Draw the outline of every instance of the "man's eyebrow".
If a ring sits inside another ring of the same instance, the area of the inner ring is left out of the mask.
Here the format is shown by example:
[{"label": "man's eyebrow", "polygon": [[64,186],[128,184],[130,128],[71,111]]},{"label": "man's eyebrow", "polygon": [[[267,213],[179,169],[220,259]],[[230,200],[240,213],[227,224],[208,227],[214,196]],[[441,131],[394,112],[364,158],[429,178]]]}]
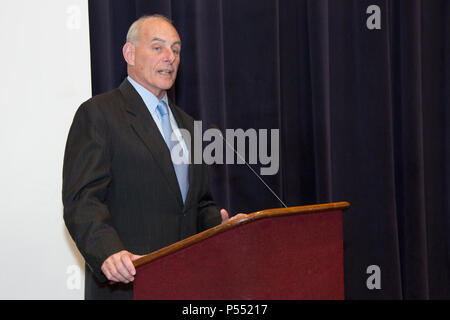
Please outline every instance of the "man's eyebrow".
[{"label": "man's eyebrow", "polygon": [[[161,42],[165,43],[166,41],[166,40],[159,38],[156,37],[152,39],[151,42]],[[181,41],[175,41],[172,45],[172,46],[175,45],[180,45],[181,47]]]},{"label": "man's eyebrow", "polygon": [[151,42],[158,41],[163,42],[167,42],[163,39],[159,38],[156,37],[152,39]]}]

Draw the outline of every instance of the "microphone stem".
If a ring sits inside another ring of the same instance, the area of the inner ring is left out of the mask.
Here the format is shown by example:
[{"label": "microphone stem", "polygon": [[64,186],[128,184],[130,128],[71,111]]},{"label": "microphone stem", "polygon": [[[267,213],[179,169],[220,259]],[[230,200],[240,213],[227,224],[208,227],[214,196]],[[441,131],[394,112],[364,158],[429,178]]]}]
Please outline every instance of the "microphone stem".
[{"label": "microphone stem", "polygon": [[236,154],[242,161],[244,161],[247,166],[261,181],[271,192],[286,209],[287,207],[286,205],[277,195],[265,182],[254,170],[239,153],[235,150],[233,146],[229,144],[227,140],[225,139],[221,133],[219,133],[221,138],[225,141],[225,142]]}]

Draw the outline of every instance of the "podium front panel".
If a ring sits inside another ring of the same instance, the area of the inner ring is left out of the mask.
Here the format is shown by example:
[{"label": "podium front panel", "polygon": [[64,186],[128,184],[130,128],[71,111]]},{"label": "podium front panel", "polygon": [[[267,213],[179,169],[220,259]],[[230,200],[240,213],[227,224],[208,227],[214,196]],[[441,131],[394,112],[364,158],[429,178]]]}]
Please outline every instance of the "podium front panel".
[{"label": "podium front panel", "polygon": [[328,299],[344,299],[342,217],[342,210],[266,218],[241,225],[141,266],[137,270],[134,285],[134,299],[177,300],[222,300],[249,299],[253,300]]}]

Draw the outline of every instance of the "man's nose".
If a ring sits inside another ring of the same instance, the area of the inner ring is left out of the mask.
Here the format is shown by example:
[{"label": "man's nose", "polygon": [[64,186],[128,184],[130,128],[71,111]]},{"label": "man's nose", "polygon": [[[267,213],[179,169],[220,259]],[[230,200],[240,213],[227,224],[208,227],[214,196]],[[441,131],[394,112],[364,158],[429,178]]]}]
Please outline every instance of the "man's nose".
[{"label": "man's nose", "polygon": [[176,57],[176,56],[171,48],[166,48],[164,57],[164,61],[169,62],[171,64],[175,61]]}]

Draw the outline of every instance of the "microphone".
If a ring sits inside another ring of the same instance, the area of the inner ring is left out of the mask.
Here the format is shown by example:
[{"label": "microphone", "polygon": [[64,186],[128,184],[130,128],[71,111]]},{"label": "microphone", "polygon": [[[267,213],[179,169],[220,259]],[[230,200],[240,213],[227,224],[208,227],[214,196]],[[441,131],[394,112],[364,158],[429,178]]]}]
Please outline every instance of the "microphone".
[{"label": "microphone", "polygon": [[215,124],[214,123],[210,123],[210,128],[213,128],[218,130],[219,131],[219,135],[229,148],[230,147],[233,151],[246,165],[258,178],[265,186],[277,199],[286,209],[288,207],[287,206],[280,198],[267,184],[261,177],[247,162],[235,149],[227,140],[223,137],[222,132],[219,127]]}]

